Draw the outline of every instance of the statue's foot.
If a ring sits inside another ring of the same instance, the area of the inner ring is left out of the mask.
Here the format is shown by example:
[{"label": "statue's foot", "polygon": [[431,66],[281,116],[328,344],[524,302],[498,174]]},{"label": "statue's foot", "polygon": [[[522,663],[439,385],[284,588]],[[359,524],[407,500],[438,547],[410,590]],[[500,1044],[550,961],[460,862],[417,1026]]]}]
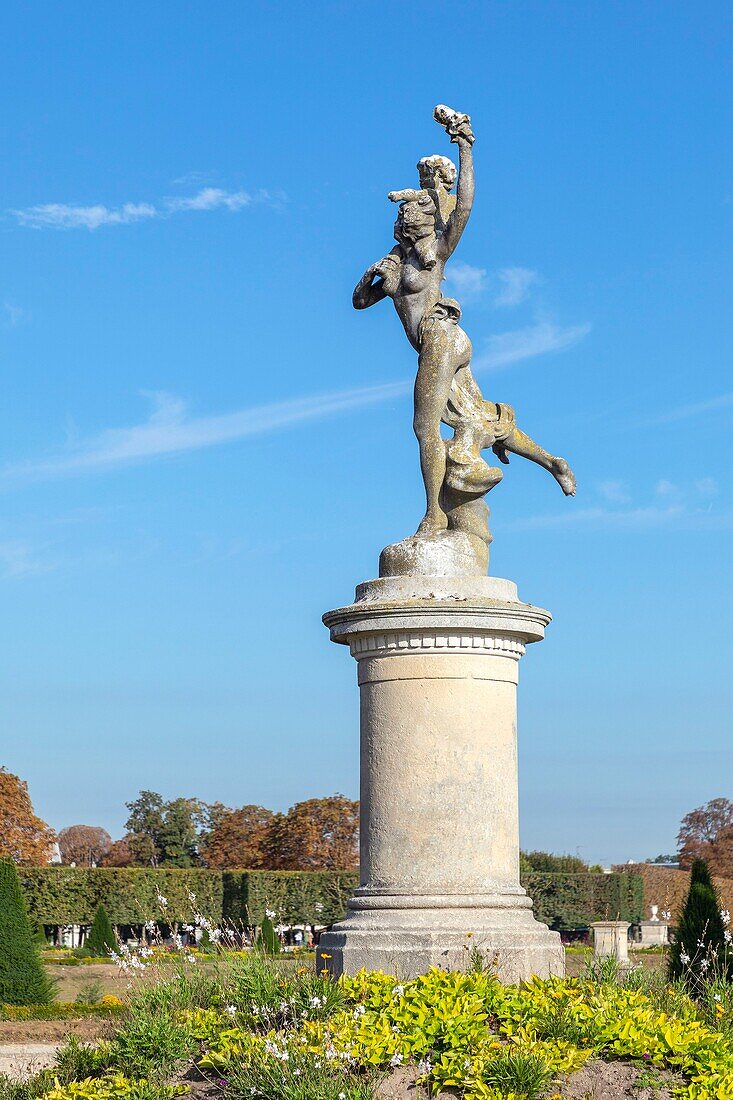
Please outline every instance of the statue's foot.
[{"label": "statue's foot", "polygon": [[433,512],[428,511],[419,526],[416,532],[416,536],[427,536],[437,534],[447,529],[448,525],[448,520],[446,514],[441,510]]},{"label": "statue's foot", "polygon": [[559,457],[553,458],[552,473],[558,483],[561,487],[565,495],[575,495],[576,491],[576,477],[566,461]]}]

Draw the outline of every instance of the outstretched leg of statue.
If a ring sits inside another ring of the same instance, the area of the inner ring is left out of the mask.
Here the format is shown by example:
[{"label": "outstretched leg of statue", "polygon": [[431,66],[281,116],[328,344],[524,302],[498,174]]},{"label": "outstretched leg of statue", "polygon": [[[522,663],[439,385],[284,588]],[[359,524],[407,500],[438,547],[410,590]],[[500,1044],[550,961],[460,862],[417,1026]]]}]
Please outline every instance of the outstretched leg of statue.
[{"label": "outstretched leg of statue", "polygon": [[509,434],[493,447],[494,452],[504,464],[509,462],[505,452],[508,451],[535,462],[550,472],[561,487],[566,495],[574,495],[576,490],[576,478],[565,459],[553,455],[541,448],[530,436],[515,427]]}]

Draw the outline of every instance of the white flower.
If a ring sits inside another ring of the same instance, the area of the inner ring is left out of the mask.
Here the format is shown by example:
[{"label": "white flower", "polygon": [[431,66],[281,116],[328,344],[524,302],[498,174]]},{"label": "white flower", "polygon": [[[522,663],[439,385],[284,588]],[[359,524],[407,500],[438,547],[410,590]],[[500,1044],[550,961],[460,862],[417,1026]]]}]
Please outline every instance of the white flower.
[{"label": "white flower", "polygon": [[733,934],[730,930],[726,929],[724,932],[724,940],[726,944],[730,944],[733,939]]},{"label": "white flower", "polygon": [[403,1056],[400,1052],[396,1052],[393,1056],[390,1062],[390,1066],[393,1068],[396,1068],[402,1065],[403,1060]]},{"label": "white flower", "polygon": [[236,1015],[237,1009],[235,1005],[229,1005],[225,1007],[225,1011],[232,1019]]},{"label": "white flower", "polygon": [[311,1007],[317,1008],[321,1006],[322,1002],[321,998],[317,996],[314,996],[309,999],[309,1003]]},{"label": "white flower", "polygon": [[346,1095],[343,1091],[338,1094],[338,1100],[346,1100]]},{"label": "white flower", "polygon": [[419,1061],[418,1066],[418,1070],[421,1075],[427,1075],[431,1073],[432,1065],[430,1059],[427,1057]]},{"label": "white flower", "polygon": [[355,1020],[358,1019],[366,1013],[366,1009],[363,1004],[359,1004],[353,1011],[353,1017]]},{"label": "white flower", "polygon": [[687,966],[690,962],[690,956],[684,951],[680,951],[680,959],[683,965]]},{"label": "white flower", "polygon": [[718,1002],[722,1001],[721,1000],[721,996],[718,994],[714,994],[714,998],[713,999]]},{"label": "white flower", "polygon": [[393,987],[392,993],[395,998],[400,998],[404,996],[405,990],[405,986],[400,984]]},{"label": "white flower", "polygon": [[266,908],[265,913],[266,917],[270,919],[270,920],[274,920],[276,916],[276,912]]},{"label": "white flower", "polygon": [[158,892],[157,896],[157,900],[159,904],[162,908],[166,908],[168,904],[168,900],[162,893]]},{"label": "white flower", "polygon": [[704,974],[708,970],[709,966],[709,961],[705,958],[701,959],[699,965],[700,969]]},{"label": "white flower", "polygon": [[727,926],[730,924],[731,918],[729,910],[721,910],[720,916],[724,925]]}]

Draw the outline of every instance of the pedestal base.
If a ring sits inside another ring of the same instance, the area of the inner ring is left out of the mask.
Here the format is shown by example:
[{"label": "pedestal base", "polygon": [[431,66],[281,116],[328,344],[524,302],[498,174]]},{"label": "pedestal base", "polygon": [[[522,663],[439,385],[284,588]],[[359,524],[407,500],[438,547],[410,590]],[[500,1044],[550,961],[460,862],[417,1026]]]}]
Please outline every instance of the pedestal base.
[{"label": "pedestal base", "polygon": [[[485,576],[398,572],[394,573],[358,586],[356,603],[323,616],[334,641],[348,645],[357,663],[361,702],[361,886],[349,903],[346,919],[321,938],[317,966],[336,975],[368,968],[407,978],[431,968],[467,969],[475,952],[507,982],[564,973],[564,955],[559,936],[533,918],[532,904],[519,882],[516,696],[519,662],[528,644],[541,640],[550,617],[546,611],[520,601],[513,582]],[[409,540],[385,552],[383,559],[404,551],[412,564],[419,550],[423,567],[438,552],[453,553],[459,540]]]},{"label": "pedestal base", "polygon": [[[457,908],[458,898],[437,898],[379,897],[379,909],[352,909],[361,902],[358,897],[352,900],[347,918],[321,937],[317,953],[317,968],[337,977],[342,973],[353,974],[362,969],[383,971],[399,979],[407,979],[424,973],[431,967],[453,970],[468,970],[479,954],[483,963],[493,969],[503,983],[517,983],[536,975],[543,977],[564,974],[564,952],[559,935],[533,918],[530,899],[524,895],[492,898],[465,898],[465,908]],[[391,903],[395,908],[386,908],[384,903]]]}]

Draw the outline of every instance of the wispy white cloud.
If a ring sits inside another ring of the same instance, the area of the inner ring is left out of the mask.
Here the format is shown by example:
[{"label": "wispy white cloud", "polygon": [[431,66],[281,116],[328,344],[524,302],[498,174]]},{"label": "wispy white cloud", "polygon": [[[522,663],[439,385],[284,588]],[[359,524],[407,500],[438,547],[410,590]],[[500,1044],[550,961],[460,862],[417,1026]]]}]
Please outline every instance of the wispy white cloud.
[{"label": "wispy white cloud", "polygon": [[702,415],[733,407],[733,392],[728,392],[700,402],[686,404],[667,411],[644,420],[633,423],[633,427],[646,426],[655,426],[693,418]]},{"label": "wispy white cloud", "polygon": [[585,323],[580,325],[563,327],[547,321],[543,321],[525,328],[491,336],[486,342],[483,350],[473,359],[472,370],[477,371],[497,368],[511,363],[549,353],[566,349],[580,342],[591,330],[591,324]]},{"label": "wispy white cloud", "polygon": [[617,504],[628,504],[631,500],[626,483],[620,480],[614,479],[609,479],[600,483],[599,488],[599,492],[602,497],[610,503]]},{"label": "wispy white cloud", "polygon": [[[410,393],[414,384],[411,378],[380,385],[350,389],[248,408],[212,416],[193,416],[182,398],[163,392],[148,392],[143,394],[153,402],[153,411],[143,423],[128,427],[109,429],[87,438],[71,433],[65,450],[48,458],[11,464],[0,469],[0,488],[9,488],[29,482],[108,468],[227,443],[278,430],[302,422],[319,420],[338,413],[383,402]],[[476,363],[478,369],[490,369],[568,347],[580,340],[590,329],[589,325],[561,328],[545,322],[527,329],[504,333],[489,339],[487,350]]]},{"label": "wispy white cloud", "polygon": [[147,420],[131,427],[110,429],[90,438],[78,440],[64,452],[48,459],[15,464],[0,470],[0,486],[10,487],[16,484],[123,465],[129,463],[218,445],[277,430],[302,422],[319,419],[355,408],[378,403],[409,392],[410,382],[400,381],[382,385],[329,393],[267,405],[255,406],[230,413],[204,417],[191,416],[184,401],[180,397],[158,392],[145,394],[153,401],[154,408]]},{"label": "wispy white cloud", "polygon": [[220,209],[236,212],[255,202],[281,201],[282,197],[273,196],[269,192],[259,191],[253,194],[242,190],[231,192],[220,188],[206,187],[191,196],[165,198],[156,202],[128,203],[115,207],[98,204],[88,206],[57,203],[43,204],[21,209],[15,209],[8,211],[22,227],[37,229],[73,229],[82,228],[92,231],[105,226],[130,224],[151,219],[162,218],[185,211],[208,211]]},{"label": "wispy white cloud", "polygon": [[253,196],[246,191],[228,192],[220,188],[208,187],[201,189],[195,196],[166,199],[166,207],[170,212],[187,211],[202,211],[211,210],[223,207],[231,211],[237,211],[253,203]]},{"label": "wispy white cloud", "polygon": [[466,297],[475,296],[482,293],[487,287],[487,270],[460,261],[456,261],[447,268],[446,280],[450,287],[459,295]]},{"label": "wispy white cloud", "polygon": [[21,210],[10,210],[21,226],[36,229],[50,228],[59,229],[85,228],[94,231],[102,226],[127,224],[157,217],[158,213],[156,207],[149,203],[127,203],[114,209],[100,204],[87,206],[52,203],[39,205]]},{"label": "wispy white cloud", "polygon": [[624,483],[614,480],[603,481],[598,487],[599,495],[616,507],[596,505],[583,509],[574,508],[571,502],[567,508],[557,512],[524,517],[507,524],[505,529],[515,531],[562,528],[630,531],[641,531],[672,526],[676,529],[727,529],[733,526],[733,512],[714,512],[710,498],[718,490],[714,479],[702,478],[688,485],[679,485],[664,479],[659,480],[653,488],[652,499],[635,505]]},{"label": "wispy white cloud", "polygon": [[21,324],[27,317],[26,311],[22,308],[10,302],[5,301],[0,308],[0,324],[4,328],[14,328]]},{"label": "wispy white cloud", "polygon": [[11,540],[7,541],[0,541],[0,579],[16,579],[30,575],[48,572],[54,567],[49,564],[38,561],[30,544],[20,540]]},{"label": "wispy white cloud", "polygon": [[501,307],[512,307],[518,305],[527,298],[531,286],[539,281],[537,271],[522,267],[508,267],[499,270],[498,277],[500,284],[500,289],[494,300],[494,305]]}]

